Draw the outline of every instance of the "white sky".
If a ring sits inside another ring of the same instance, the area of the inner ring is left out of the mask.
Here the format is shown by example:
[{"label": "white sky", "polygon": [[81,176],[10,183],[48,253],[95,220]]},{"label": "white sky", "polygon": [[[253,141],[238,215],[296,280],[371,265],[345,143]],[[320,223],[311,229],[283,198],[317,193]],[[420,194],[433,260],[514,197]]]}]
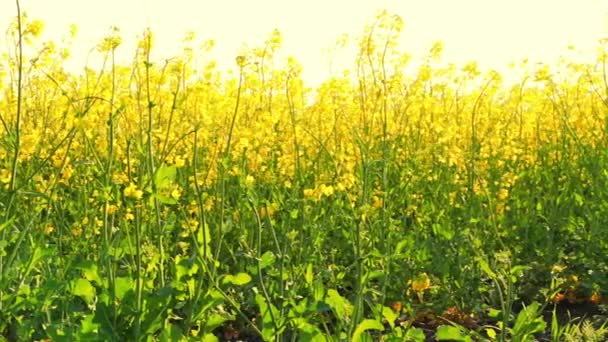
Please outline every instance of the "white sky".
[{"label": "white sky", "polygon": [[[293,55],[303,64],[305,81],[311,86],[329,77],[328,56],[323,51],[331,46],[341,34],[347,33],[354,37],[362,32],[365,24],[381,9],[385,9],[404,18],[405,25],[401,40],[401,49],[415,56],[420,56],[426,53],[434,41],[441,40],[445,43],[444,60],[457,63],[475,60],[483,67],[503,69],[510,62],[529,57],[532,61],[541,60],[552,63],[571,44],[584,51],[593,51],[600,38],[608,37],[608,1],[593,0],[169,0],[21,0],[21,7],[30,17],[45,20],[45,37],[56,39],[67,32],[72,22],[80,28],[72,53],[75,65],[83,64],[87,53],[108,33],[111,25],[120,27],[125,44],[120,48],[125,57],[130,59],[134,51],[134,40],[149,24],[157,38],[157,57],[168,57],[177,53],[185,33],[191,30],[197,32],[197,41],[212,39],[216,41],[213,58],[225,67],[232,67],[239,49],[245,43],[252,47],[260,45],[274,28],[279,28],[284,37],[283,50],[286,54]],[[0,30],[4,30],[15,13],[15,0],[1,0],[0,5]],[[349,57],[348,62],[354,61],[354,55]]]}]

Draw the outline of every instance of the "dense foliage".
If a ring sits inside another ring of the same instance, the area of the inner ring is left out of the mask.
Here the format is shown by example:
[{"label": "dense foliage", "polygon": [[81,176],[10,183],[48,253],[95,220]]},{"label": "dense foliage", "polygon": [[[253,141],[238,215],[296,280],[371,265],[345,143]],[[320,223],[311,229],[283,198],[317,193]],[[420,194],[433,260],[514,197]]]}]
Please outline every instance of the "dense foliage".
[{"label": "dense foliage", "polygon": [[541,313],[561,301],[602,303],[608,284],[608,97],[606,45],[599,48],[596,65],[563,62],[559,77],[547,66],[522,64],[526,75],[515,84],[506,84],[498,72],[481,72],[473,62],[463,66],[441,63],[441,43],[434,45],[415,74],[406,72],[411,58],[396,47],[402,20],[383,11],[359,37],[354,67],[311,90],[301,81],[302,66],[294,59],[276,60],[282,36],[275,30],[264,44],[237,57],[235,73],[219,72],[214,62],[199,63],[214,43],[210,42],[199,52],[187,41],[182,55],[161,62],[150,59],[154,35],[145,31],[129,66],[113,62],[122,40],[117,30],[101,41],[94,52],[103,63],[74,75],[63,67],[70,51],[69,38],[59,43],[37,41],[43,23],[23,17],[8,28],[7,49],[0,62],[0,328],[4,340],[256,340],[370,340],[425,340],[425,326],[444,325],[434,332],[436,338],[476,338],[526,340],[549,329]]}]

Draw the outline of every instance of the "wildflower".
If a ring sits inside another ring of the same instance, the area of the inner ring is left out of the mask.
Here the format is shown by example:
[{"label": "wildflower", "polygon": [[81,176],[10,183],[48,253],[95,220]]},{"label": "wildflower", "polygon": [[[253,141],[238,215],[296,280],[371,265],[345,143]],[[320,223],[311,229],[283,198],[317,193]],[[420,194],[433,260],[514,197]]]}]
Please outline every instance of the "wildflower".
[{"label": "wildflower", "polygon": [[382,207],[383,205],[383,199],[380,197],[374,195],[372,198],[373,202],[372,207],[376,208],[377,209]]},{"label": "wildflower", "polygon": [[61,180],[62,182],[67,184],[67,181],[72,177],[74,170],[72,167],[68,166],[65,166],[61,173]]},{"label": "wildflower", "polygon": [[504,200],[509,196],[509,192],[508,189],[502,188],[498,191],[498,192],[497,196],[499,200]]},{"label": "wildflower", "polygon": [[128,182],[128,176],[124,173],[116,173],[112,175],[112,181],[116,184],[123,184],[127,182]]},{"label": "wildflower", "polygon": [[175,166],[179,168],[184,166],[185,164],[185,160],[180,156],[175,156],[175,157],[173,161]]},{"label": "wildflower", "polygon": [[124,190],[124,196],[126,197],[130,197],[138,200],[142,198],[143,196],[143,191],[138,189],[137,188],[135,184],[131,183]]},{"label": "wildflower", "polygon": [[47,234],[48,234],[52,233],[55,229],[55,228],[52,224],[48,223],[47,223],[44,229],[44,233]]},{"label": "wildflower", "polygon": [[403,306],[403,302],[399,301],[394,301],[389,304],[389,305],[393,310],[399,313],[402,312]]},{"label": "wildflower", "polygon": [[193,216],[198,214],[199,213],[199,209],[198,204],[195,200],[192,200],[187,207],[187,211],[190,216]]},{"label": "wildflower", "polygon": [[332,195],[334,193],[334,189],[333,186],[327,186],[323,184],[322,184],[319,189],[323,195],[328,197]]},{"label": "wildflower", "polygon": [[271,203],[267,205],[260,208],[260,215],[262,218],[271,217],[275,214],[278,207],[279,206],[275,203]]},{"label": "wildflower", "polygon": [[252,189],[255,184],[255,178],[253,176],[249,175],[247,175],[245,179],[245,185],[246,187]]},{"label": "wildflower", "polygon": [[199,225],[199,221],[197,219],[193,218],[188,218],[190,219],[187,219],[183,228],[185,228],[187,232],[188,231],[193,233],[197,231]]},{"label": "wildflower", "polygon": [[125,220],[128,221],[133,221],[135,217],[134,216],[130,208],[127,208],[127,212],[125,214]]},{"label": "wildflower", "polygon": [[10,182],[11,178],[11,172],[7,169],[4,169],[0,170],[0,182],[7,184]]},{"label": "wildflower", "polygon": [[112,214],[116,212],[117,208],[117,206],[113,204],[109,204],[107,207],[107,214]]},{"label": "wildflower", "polygon": [[307,188],[309,189],[304,189],[303,192],[304,196],[307,197],[314,197],[316,196],[315,193],[314,189],[313,189]]},{"label": "wildflower", "polygon": [[564,293],[558,293],[553,296],[552,301],[555,304],[557,304],[563,301],[566,297]]},{"label": "wildflower", "polygon": [[426,273],[421,273],[415,280],[411,281],[411,288],[416,292],[422,292],[430,288],[431,286],[430,278],[429,277]]},{"label": "wildflower", "polygon": [[177,188],[174,188],[171,193],[171,197],[176,200],[178,200],[181,196],[181,190]]}]

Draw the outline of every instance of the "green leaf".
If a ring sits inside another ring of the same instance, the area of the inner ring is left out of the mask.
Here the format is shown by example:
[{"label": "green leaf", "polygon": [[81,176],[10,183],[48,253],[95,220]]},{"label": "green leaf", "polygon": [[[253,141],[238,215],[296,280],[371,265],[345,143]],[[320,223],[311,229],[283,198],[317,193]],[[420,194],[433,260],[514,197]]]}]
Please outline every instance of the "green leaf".
[{"label": "green leaf", "polygon": [[[281,325],[280,321],[280,317],[278,309],[271,303],[267,303],[265,298],[261,294],[257,293],[255,297],[256,304],[258,305],[262,319],[262,327],[261,331],[264,339],[269,341],[274,340],[275,336],[280,332],[274,328]],[[278,321],[273,321],[274,318]]]},{"label": "green leaf", "polygon": [[167,311],[172,295],[173,289],[170,287],[165,287],[149,294],[144,297],[144,304],[141,328],[146,334],[150,334],[162,328],[162,324],[168,314]]},{"label": "green leaf", "polygon": [[151,198],[150,196],[150,202],[152,206],[154,202],[154,199],[156,199],[162,204],[172,205],[178,203],[176,202],[178,201],[173,198],[168,196],[157,194],[152,194]]},{"label": "green leaf", "polygon": [[338,319],[342,321],[349,319],[352,315],[353,309],[353,305],[347,300],[343,297],[334,289],[329,289],[327,292],[327,297],[325,301],[332,309],[335,313]]},{"label": "green leaf", "polygon": [[352,339],[353,342],[361,342],[362,340],[362,335],[365,331],[370,330],[376,330],[380,331],[384,329],[384,327],[381,323],[376,320],[370,319],[365,319],[360,323],[359,323],[354,332]]},{"label": "green leaf", "polygon": [[177,170],[175,166],[170,166],[168,167],[164,165],[157,169],[155,176],[154,183],[157,190],[164,190],[171,186],[175,179],[176,175],[176,170]]},{"label": "green leaf", "polygon": [[518,278],[522,276],[523,276],[524,272],[532,269],[530,266],[517,265],[515,265],[517,266],[513,266],[510,271],[510,274]]},{"label": "green leaf", "polygon": [[82,260],[77,264],[75,268],[82,271],[84,278],[91,282],[93,282],[98,285],[102,285],[102,281],[98,273],[98,269],[97,264],[90,260]]},{"label": "green leaf", "polygon": [[301,333],[300,339],[306,341],[325,341],[324,337],[318,327],[313,324],[309,323],[305,318],[297,317],[299,318],[294,318],[292,322],[293,322],[296,327]]},{"label": "green leaf", "polygon": [[239,286],[245,285],[249,283],[252,279],[250,275],[246,273],[239,273],[235,275],[226,275],[223,280],[224,285],[225,284],[231,284]]},{"label": "green leaf", "polygon": [[95,323],[94,321],[95,315],[93,314],[88,314],[81,322],[81,327],[80,332],[84,334],[94,333],[98,333],[99,324]]},{"label": "green leaf", "polygon": [[225,322],[229,321],[234,320],[234,316],[228,313],[211,313],[205,318],[205,322],[204,331],[207,332],[212,332],[216,329],[223,325]]},{"label": "green leaf", "polygon": [[502,311],[497,309],[490,308],[488,311],[488,317],[496,319],[497,318],[502,314]]},{"label": "green leaf", "polygon": [[492,328],[486,328],[485,331],[488,336],[491,340],[495,340],[497,336],[497,335],[496,331]]},{"label": "green leaf", "polygon": [[383,305],[382,310],[382,315],[384,320],[388,323],[391,328],[393,328],[395,322],[399,316],[399,313],[398,313],[391,308]]},{"label": "green leaf", "polygon": [[115,289],[115,294],[118,299],[122,300],[129,291],[133,291],[134,287],[134,283],[132,279],[128,277],[118,277],[114,279]]},{"label": "green leaf", "polygon": [[371,280],[375,279],[382,278],[386,275],[385,272],[381,271],[369,271],[371,272],[366,272],[363,277],[363,282],[365,283]]},{"label": "green leaf", "polygon": [[313,272],[313,266],[310,262],[306,267],[306,271],[304,277],[306,284],[310,287],[312,287],[314,275]]},{"label": "green leaf", "polygon": [[533,334],[541,332],[545,330],[546,324],[542,316],[542,308],[538,302],[534,302],[520,311],[516,318],[516,321],[512,329],[514,337],[518,337],[522,341]]},{"label": "green leaf", "polygon": [[172,341],[170,342],[179,341],[184,341],[184,333],[180,327],[178,325],[174,324],[166,324],[164,328],[162,330],[158,338],[158,342],[167,342]]},{"label": "green leaf", "polygon": [[[205,223],[203,223],[203,226],[199,226],[196,233],[197,241],[199,245],[199,254],[205,257],[209,257],[212,256],[211,247],[211,238],[209,226]],[[204,254],[206,250],[206,255]]]},{"label": "green leaf", "polygon": [[476,260],[480,268],[486,275],[492,279],[496,279],[497,278],[497,274],[491,269],[487,261],[484,259],[480,257],[477,257]]},{"label": "green leaf", "polygon": [[87,279],[78,279],[72,282],[72,294],[80,297],[88,304],[92,304],[96,295],[96,290]]},{"label": "green leaf", "polygon": [[219,342],[219,339],[212,333],[207,333],[202,337],[202,341],[205,342]]},{"label": "green leaf", "polygon": [[577,204],[577,205],[582,206],[584,203],[584,199],[580,194],[576,193],[574,195],[575,200]]},{"label": "green leaf", "polygon": [[325,285],[323,280],[321,279],[315,279],[314,284],[314,286],[312,290],[313,292],[313,297],[315,301],[322,301],[325,296]]},{"label": "green leaf", "polygon": [[470,338],[462,333],[461,330],[453,326],[443,325],[437,329],[436,336],[437,341],[470,341]]},{"label": "green leaf", "polygon": [[200,304],[196,306],[199,308],[193,316],[193,321],[199,320],[204,318],[208,316],[210,311],[216,308],[224,303],[224,298],[223,294],[218,291],[214,289],[209,289],[203,298]]},{"label": "green leaf", "polygon": [[290,211],[290,217],[293,219],[297,219],[299,213],[297,209],[295,209]]},{"label": "green leaf", "polygon": [[426,335],[425,335],[423,330],[419,328],[413,327],[409,329],[408,329],[405,335],[405,336],[408,340],[412,340],[418,342],[422,342],[426,341]]},{"label": "green leaf", "polygon": [[266,251],[262,256],[260,262],[260,268],[263,269],[274,264],[276,260],[276,257],[272,251]]}]

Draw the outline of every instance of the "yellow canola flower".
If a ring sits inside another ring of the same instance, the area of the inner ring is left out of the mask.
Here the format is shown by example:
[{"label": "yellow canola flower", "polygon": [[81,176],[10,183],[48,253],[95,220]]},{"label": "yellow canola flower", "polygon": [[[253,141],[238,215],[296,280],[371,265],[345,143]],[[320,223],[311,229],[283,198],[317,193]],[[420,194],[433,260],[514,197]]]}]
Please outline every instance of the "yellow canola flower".
[{"label": "yellow canola flower", "polygon": [[331,196],[334,192],[334,190],[333,186],[330,185],[328,186],[324,184],[321,184],[320,189],[319,189],[324,196]]},{"label": "yellow canola flower", "polygon": [[312,198],[310,197],[315,197],[315,193],[314,189],[306,188],[308,189],[304,189],[303,192],[304,196],[307,197]]},{"label": "yellow canola flower", "polygon": [[255,184],[255,178],[251,175],[247,175],[245,179],[245,184],[247,188],[253,188],[253,187]]},{"label": "yellow canola flower", "polygon": [[412,280],[410,285],[413,291],[418,292],[422,292],[430,288],[431,287],[431,283],[430,278],[426,273],[421,273],[416,279]]},{"label": "yellow canola flower", "polygon": [[143,191],[138,189],[134,183],[131,183],[125,188],[123,193],[125,197],[129,197],[140,200],[143,196]]},{"label": "yellow canola flower", "polygon": [[176,200],[178,200],[181,196],[182,193],[180,189],[176,188],[177,189],[173,189],[171,193],[171,197]]},{"label": "yellow canola flower", "polygon": [[499,200],[506,200],[508,198],[509,194],[509,190],[504,188],[501,188],[498,192],[497,196]]},{"label": "yellow canola flower", "polygon": [[134,220],[135,217],[130,208],[128,208],[126,213],[125,214],[125,219],[126,221],[130,221]]},{"label": "yellow canola flower", "polygon": [[4,169],[0,170],[0,182],[7,184],[10,182],[11,178],[11,172],[7,169]]},{"label": "yellow canola flower", "polygon": [[185,166],[186,161],[180,156],[176,156],[173,161],[175,166],[179,168]]}]

